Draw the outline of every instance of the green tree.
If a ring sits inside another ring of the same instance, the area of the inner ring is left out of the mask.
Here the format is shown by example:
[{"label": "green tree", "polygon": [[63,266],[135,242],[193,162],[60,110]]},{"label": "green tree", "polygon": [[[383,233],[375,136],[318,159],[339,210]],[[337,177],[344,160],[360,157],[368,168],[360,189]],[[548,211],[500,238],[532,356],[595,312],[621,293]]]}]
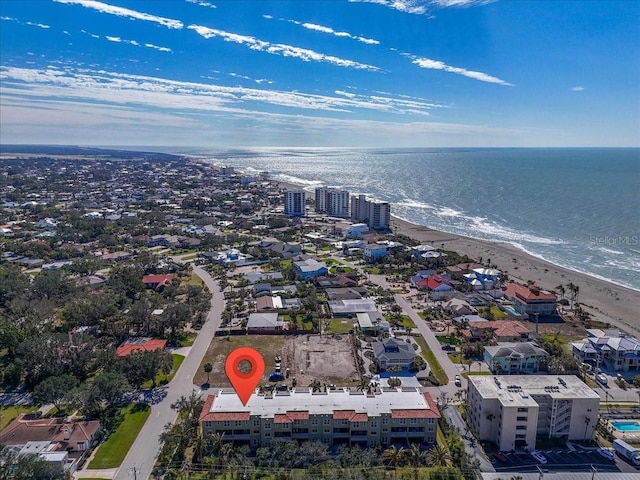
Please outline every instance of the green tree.
[{"label": "green tree", "polygon": [[203,369],[206,374],[207,374],[207,384],[209,384],[210,377],[210,373],[211,373],[213,369],[213,365],[210,363],[208,362],[204,364]]},{"label": "green tree", "polygon": [[78,385],[77,379],[70,375],[66,374],[64,375],[48,377],[37,386],[33,391],[32,396],[35,402],[41,405],[52,403],[58,410],[62,409],[63,402],[67,393]]},{"label": "green tree", "polygon": [[450,459],[449,453],[446,448],[436,443],[427,453],[427,464],[430,466],[447,466]]}]

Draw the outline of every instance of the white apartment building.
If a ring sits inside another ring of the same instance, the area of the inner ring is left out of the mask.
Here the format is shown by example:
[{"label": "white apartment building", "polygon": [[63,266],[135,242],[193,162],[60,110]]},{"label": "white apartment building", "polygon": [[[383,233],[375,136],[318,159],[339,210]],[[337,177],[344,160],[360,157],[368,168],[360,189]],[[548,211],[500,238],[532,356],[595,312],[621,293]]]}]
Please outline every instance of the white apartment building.
[{"label": "white apartment building", "polygon": [[344,388],[333,390],[314,392],[307,388],[264,394],[254,393],[245,407],[232,389],[223,389],[208,397],[199,418],[204,434],[224,433],[225,441],[248,445],[253,449],[281,440],[318,441],[328,444],[345,444],[372,447],[399,443],[434,444],[436,437],[437,423],[440,413],[429,393],[408,387],[404,388],[384,388],[376,393],[370,393]]},{"label": "white apartment building", "polygon": [[373,229],[385,229],[389,228],[391,215],[390,210],[390,204],[387,202],[378,202],[366,200],[365,195],[360,195],[357,197],[351,197],[351,220],[354,222],[363,222]]},{"label": "white apartment building", "polygon": [[345,190],[341,190],[324,187],[320,187],[315,189],[315,210],[320,213],[325,213],[331,216],[336,217],[344,218],[348,217],[349,211],[349,192]]},{"label": "white apartment building", "polygon": [[556,437],[565,437],[569,440],[584,440],[593,438],[598,418],[600,396],[577,377],[572,375],[527,375],[483,376],[470,375],[468,381],[467,399],[468,403],[468,418],[471,426],[479,435],[479,439],[494,442],[500,450],[509,451],[516,449],[534,450],[537,436]]},{"label": "white apartment building", "polygon": [[302,190],[287,190],[284,194],[284,211],[285,215],[292,216],[305,216],[306,212],[306,192]]}]

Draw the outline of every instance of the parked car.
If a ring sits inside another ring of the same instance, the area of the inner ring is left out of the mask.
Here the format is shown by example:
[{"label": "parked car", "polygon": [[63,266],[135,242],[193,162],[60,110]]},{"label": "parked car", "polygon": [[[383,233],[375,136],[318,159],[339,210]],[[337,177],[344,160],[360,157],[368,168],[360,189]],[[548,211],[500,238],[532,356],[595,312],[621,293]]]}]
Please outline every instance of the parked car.
[{"label": "parked car", "polygon": [[455,385],[460,387],[462,384],[461,380],[461,376],[460,375],[456,375],[454,381]]},{"label": "parked car", "polygon": [[600,373],[599,372],[596,376],[596,380],[600,383],[604,385],[607,385],[608,382],[606,377],[604,374]]},{"label": "parked car", "polygon": [[507,463],[508,461],[508,460],[504,453],[499,451],[493,454],[494,458],[503,463]]},{"label": "parked car", "polygon": [[614,460],[614,457],[613,452],[605,448],[598,448],[598,450],[597,450],[600,455],[606,459],[612,461]]},{"label": "parked car", "polygon": [[542,464],[546,464],[547,462],[547,460],[541,452],[535,450],[530,452],[532,457],[537,461]]},{"label": "parked car", "polygon": [[455,346],[451,344],[445,344],[443,345],[442,346],[442,350],[447,351],[455,351]]}]

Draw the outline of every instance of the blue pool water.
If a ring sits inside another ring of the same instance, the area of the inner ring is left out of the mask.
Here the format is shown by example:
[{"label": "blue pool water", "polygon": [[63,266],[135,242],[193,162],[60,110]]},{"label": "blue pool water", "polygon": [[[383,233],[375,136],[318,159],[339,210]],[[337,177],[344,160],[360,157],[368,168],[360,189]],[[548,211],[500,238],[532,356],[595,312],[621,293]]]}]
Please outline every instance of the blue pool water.
[{"label": "blue pool water", "polygon": [[613,421],[611,423],[614,428],[619,431],[625,432],[636,431],[640,431],[640,423],[633,421]]},{"label": "blue pool water", "polygon": [[504,309],[505,310],[511,315],[515,317],[519,317],[521,316],[513,307],[509,306],[505,306]]}]

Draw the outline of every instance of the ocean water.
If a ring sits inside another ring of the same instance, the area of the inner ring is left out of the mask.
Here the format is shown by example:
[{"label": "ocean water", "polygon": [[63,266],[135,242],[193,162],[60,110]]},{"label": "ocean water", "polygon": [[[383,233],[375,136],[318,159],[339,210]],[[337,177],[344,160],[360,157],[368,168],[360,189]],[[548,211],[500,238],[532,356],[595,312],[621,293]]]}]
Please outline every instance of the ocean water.
[{"label": "ocean water", "polygon": [[185,150],[180,153],[217,164],[233,166],[249,174],[268,170],[272,178],[296,184],[311,191],[321,185],[347,189],[353,194],[362,194],[391,203],[392,214],[407,221],[448,232],[481,239],[507,242],[533,255],[565,267],[640,290],[640,149],[627,148],[611,149],[585,148],[540,149],[386,149],[257,148],[242,150]]}]

